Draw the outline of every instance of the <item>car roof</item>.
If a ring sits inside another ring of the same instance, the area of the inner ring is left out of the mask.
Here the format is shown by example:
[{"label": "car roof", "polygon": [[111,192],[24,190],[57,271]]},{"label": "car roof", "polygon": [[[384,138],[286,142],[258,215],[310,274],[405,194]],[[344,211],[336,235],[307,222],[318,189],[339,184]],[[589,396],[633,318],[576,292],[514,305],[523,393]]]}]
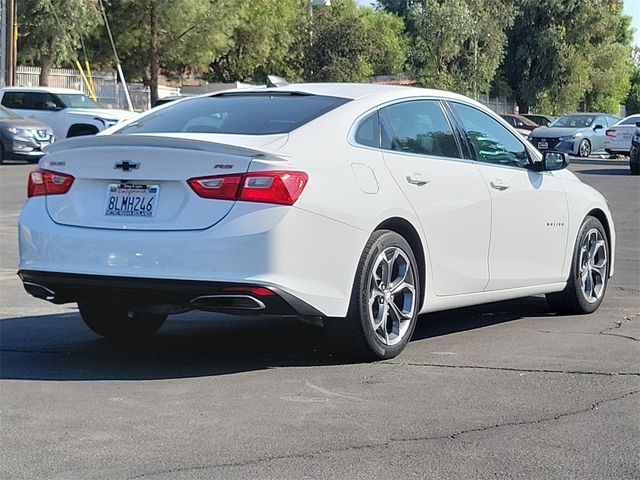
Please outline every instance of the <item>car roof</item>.
[{"label": "car roof", "polygon": [[83,94],[85,93],[79,90],[65,88],[43,87],[7,87],[0,89],[0,91],[5,92],[36,92],[41,93],[64,94]]},{"label": "car roof", "polygon": [[[375,95],[382,94],[387,97],[393,97],[402,98],[416,96],[435,96],[443,98],[469,100],[467,97],[446,91],[398,85],[365,84],[357,83],[295,83],[284,86],[265,88],[266,87],[242,88],[217,92],[213,96],[232,92],[240,94],[247,92],[291,92],[340,97],[356,100]],[[212,96],[210,93],[204,96]]]},{"label": "car roof", "polygon": [[617,116],[609,113],[599,112],[573,112],[569,113],[566,113],[561,116],[578,115],[593,115],[610,116],[615,117]]}]

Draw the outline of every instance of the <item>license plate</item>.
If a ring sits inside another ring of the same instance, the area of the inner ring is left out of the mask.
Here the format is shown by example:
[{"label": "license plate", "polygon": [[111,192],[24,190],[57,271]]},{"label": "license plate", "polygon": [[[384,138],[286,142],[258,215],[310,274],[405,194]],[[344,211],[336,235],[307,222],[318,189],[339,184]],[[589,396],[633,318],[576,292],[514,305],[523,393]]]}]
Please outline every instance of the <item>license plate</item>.
[{"label": "license plate", "polygon": [[105,215],[110,216],[145,217],[155,217],[159,191],[159,185],[123,184],[110,184],[108,187]]},{"label": "license plate", "polygon": [[548,143],[545,141],[539,141],[537,145],[538,150],[548,149]]}]

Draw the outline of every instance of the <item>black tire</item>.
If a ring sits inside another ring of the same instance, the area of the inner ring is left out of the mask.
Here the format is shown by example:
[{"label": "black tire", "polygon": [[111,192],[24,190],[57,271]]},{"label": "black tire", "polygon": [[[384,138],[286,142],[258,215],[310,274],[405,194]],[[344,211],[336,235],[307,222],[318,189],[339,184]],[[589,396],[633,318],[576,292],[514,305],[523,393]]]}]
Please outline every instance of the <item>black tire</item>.
[{"label": "black tire", "polygon": [[640,175],[640,163],[633,163],[629,162],[630,170],[631,175]]},{"label": "black tire", "polygon": [[110,339],[119,341],[138,340],[150,336],[158,330],[164,323],[167,317],[162,315],[154,315],[145,313],[131,312],[127,306],[121,305],[115,306],[96,303],[78,303],[81,316],[86,325],[95,333],[99,335]]},{"label": "black tire", "polygon": [[[359,360],[379,360],[392,358],[401,353],[409,341],[414,331],[420,306],[421,291],[420,278],[414,253],[406,240],[394,231],[381,230],[373,233],[366,245],[360,259],[353,285],[349,310],[346,318],[327,319],[324,323],[332,341],[342,352]],[[377,290],[382,295],[371,295],[371,287],[376,280],[375,273],[392,279],[389,289],[384,283],[375,283],[382,288]],[[372,297],[379,300],[371,303],[371,311],[391,321],[383,321],[384,326],[374,330],[373,322],[374,318],[370,318],[369,301]],[[414,289],[412,294],[410,288],[399,289],[395,294],[392,292],[394,283],[398,285],[402,284],[401,277],[405,284],[412,284]],[[386,268],[382,263],[382,255],[392,255],[397,251],[402,252],[391,262],[386,262]],[[403,321],[395,312],[401,310]],[[386,318],[380,310],[390,312]],[[388,267],[391,263],[391,272],[387,275]],[[382,268],[374,273],[374,267]],[[402,302],[402,310],[398,305],[398,301]],[[380,336],[386,336],[387,343]],[[405,276],[401,275],[404,267]],[[397,310],[391,305],[393,301]]]},{"label": "black tire", "polygon": [[588,139],[582,139],[579,144],[578,149],[578,156],[583,157],[589,157],[591,153],[591,145]]},{"label": "black tire", "polygon": [[[595,217],[587,216],[578,233],[573,252],[570,276],[564,290],[560,292],[547,294],[546,299],[552,311],[564,314],[584,314],[591,313],[597,310],[605,296],[610,265],[610,253],[608,241],[605,230],[601,222]],[[591,270],[590,264],[584,265],[584,253],[583,248],[585,241],[590,245],[586,236],[591,235],[597,230],[596,239],[603,242],[604,252],[599,258],[603,255],[606,260],[603,275],[594,274]],[[598,291],[597,299],[592,298],[588,299],[583,290],[581,275],[585,268],[591,271],[585,277],[590,279],[594,294]],[[593,277],[600,277],[601,283],[596,282]]]},{"label": "black tire", "polygon": [[0,165],[3,164],[4,164],[5,158],[5,150],[3,145],[1,143],[0,145]]}]

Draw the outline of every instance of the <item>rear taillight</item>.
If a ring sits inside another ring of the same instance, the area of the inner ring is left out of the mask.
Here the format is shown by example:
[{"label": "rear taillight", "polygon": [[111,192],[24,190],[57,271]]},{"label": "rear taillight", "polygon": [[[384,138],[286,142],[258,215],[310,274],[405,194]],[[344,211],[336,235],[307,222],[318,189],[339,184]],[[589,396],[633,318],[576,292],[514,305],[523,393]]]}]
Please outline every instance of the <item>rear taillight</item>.
[{"label": "rear taillight", "polygon": [[615,130],[609,129],[607,131],[606,129],[605,135],[609,137],[616,137],[617,133]]},{"label": "rear taillight", "polygon": [[40,169],[36,169],[29,173],[27,194],[29,198],[34,196],[51,195],[64,194],[68,192],[72,185],[74,180],[73,176],[66,174]]},{"label": "rear taillight", "polygon": [[305,172],[293,171],[267,171],[263,172],[254,172],[241,175],[227,175],[192,178],[187,181],[196,194],[204,198],[230,200],[236,200],[287,205],[293,205],[301,194],[308,180],[308,176]]}]

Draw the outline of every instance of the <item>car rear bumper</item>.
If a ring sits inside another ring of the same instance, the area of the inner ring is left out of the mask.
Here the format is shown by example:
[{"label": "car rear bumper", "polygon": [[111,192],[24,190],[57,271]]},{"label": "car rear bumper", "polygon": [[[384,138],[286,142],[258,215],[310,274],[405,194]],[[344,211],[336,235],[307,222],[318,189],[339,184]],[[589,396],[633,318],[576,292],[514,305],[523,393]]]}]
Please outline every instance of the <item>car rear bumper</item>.
[{"label": "car rear bumper", "polygon": [[112,277],[174,281],[213,282],[223,285],[235,284],[274,287],[310,305],[325,316],[345,316],[348,309],[356,267],[368,236],[364,231],[298,208],[245,202],[237,202],[228,215],[213,227],[194,231],[154,231],[89,228],[60,225],[52,221],[46,211],[46,197],[33,197],[23,207],[19,221],[20,270],[94,277]]},{"label": "car rear bumper", "polygon": [[89,302],[105,304],[123,303],[134,307],[138,305],[173,312],[193,309],[233,313],[262,314],[284,316],[296,316],[320,318],[323,314],[303,301],[277,287],[258,285],[203,281],[171,280],[147,278],[88,275],[22,270],[18,273],[22,280],[25,290],[33,296],[58,304],[73,302]]}]

